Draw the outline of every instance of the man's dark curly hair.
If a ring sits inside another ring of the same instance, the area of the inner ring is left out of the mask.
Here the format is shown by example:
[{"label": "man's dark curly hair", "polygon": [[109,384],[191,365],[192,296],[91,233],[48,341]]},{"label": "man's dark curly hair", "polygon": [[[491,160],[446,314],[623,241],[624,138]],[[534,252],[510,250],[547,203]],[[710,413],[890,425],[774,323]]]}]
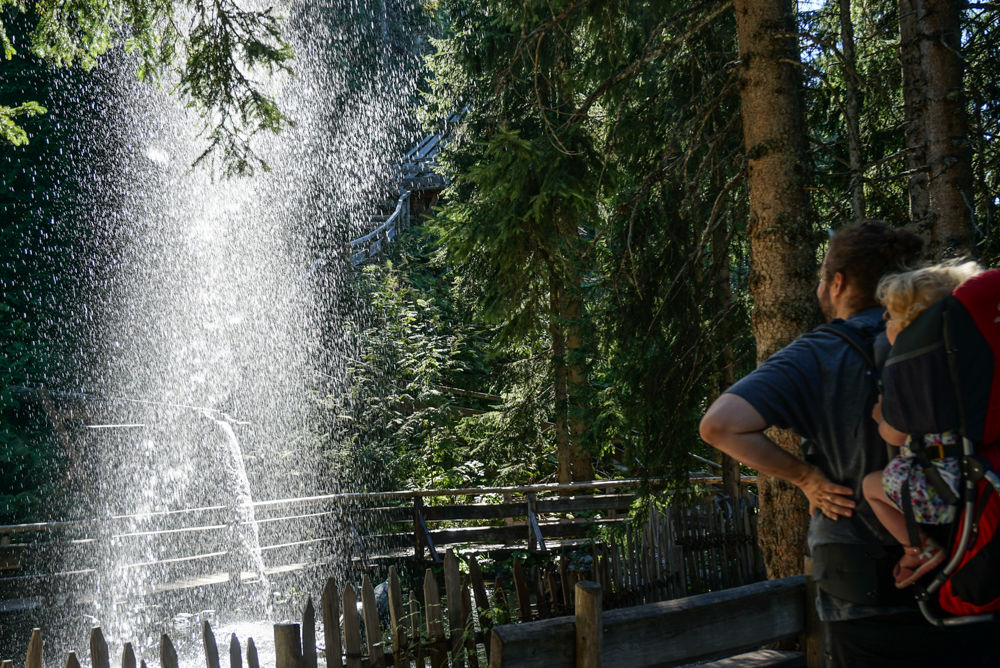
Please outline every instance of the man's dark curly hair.
[{"label": "man's dark curly hair", "polygon": [[924,245],[921,238],[909,230],[896,228],[881,220],[864,220],[844,227],[835,232],[830,240],[823,270],[823,278],[829,282],[837,272],[843,273],[855,287],[855,303],[850,306],[857,310],[878,304],[875,294],[878,283],[883,275],[919,266]]}]

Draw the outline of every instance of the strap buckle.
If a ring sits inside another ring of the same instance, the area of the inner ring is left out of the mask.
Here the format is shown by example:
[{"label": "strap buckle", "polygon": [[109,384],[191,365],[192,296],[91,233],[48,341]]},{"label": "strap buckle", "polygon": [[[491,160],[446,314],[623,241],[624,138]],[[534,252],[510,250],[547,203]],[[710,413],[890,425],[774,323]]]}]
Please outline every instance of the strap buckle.
[{"label": "strap buckle", "polygon": [[945,447],[943,443],[934,443],[929,445],[925,445],[924,450],[928,459],[932,461],[940,461],[946,458]]}]

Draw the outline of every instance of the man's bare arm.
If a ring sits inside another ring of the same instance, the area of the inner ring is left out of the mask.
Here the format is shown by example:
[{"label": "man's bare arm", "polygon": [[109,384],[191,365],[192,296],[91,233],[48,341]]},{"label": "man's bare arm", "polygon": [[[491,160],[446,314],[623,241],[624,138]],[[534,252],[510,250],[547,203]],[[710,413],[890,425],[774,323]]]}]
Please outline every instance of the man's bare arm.
[{"label": "man's bare arm", "polygon": [[811,513],[813,508],[818,508],[831,519],[836,519],[840,516],[850,516],[856,504],[850,497],[852,489],[834,483],[817,467],[799,459],[776,444],[763,433],[768,426],[764,419],[756,409],[743,398],[733,394],[723,394],[709,409],[701,421],[700,433],[703,440],[744,464],[762,473],[784,479],[798,486],[809,500]]}]

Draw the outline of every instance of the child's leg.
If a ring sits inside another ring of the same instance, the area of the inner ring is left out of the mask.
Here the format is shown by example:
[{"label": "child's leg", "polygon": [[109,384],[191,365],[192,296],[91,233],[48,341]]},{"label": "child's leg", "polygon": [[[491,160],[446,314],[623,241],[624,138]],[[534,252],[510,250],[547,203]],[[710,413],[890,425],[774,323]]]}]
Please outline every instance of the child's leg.
[{"label": "child's leg", "polygon": [[904,546],[910,546],[910,541],[904,516],[887,496],[883,487],[881,470],[868,474],[863,481],[863,493],[882,525]]}]

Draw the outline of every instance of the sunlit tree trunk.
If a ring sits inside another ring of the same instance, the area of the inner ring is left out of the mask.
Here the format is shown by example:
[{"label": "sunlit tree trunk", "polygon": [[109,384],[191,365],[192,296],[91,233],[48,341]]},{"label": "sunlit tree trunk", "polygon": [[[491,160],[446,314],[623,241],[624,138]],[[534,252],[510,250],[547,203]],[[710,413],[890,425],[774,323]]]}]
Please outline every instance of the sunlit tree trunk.
[{"label": "sunlit tree trunk", "polygon": [[906,150],[907,184],[909,200],[909,217],[914,230],[925,235],[930,226],[926,143],[924,129],[924,92],[926,84],[921,66],[920,43],[918,36],[918,0],[898,0],[899,17],[900,53],[902,72],[902,90],[904,106],[904,133]]},{"label": "sunlit tree trunk", "polygon": [[923,114],[926,145],[927,166],[929,170],[930,248],[935,258],[965,254],[972,250],[973,222],[972,154],[966,112],[966,100],[963,87],[964,62],[960,54],[961,45],[960,6],[957,0],[917,0],[920,55],[926,89]]},{"label": "sunlit tree trunk", "polygon": [[[806,143],[804,132],[798,46],[793,36],[797,31],[791,0],[735,0],[740,65],[742,126],[748,161],[748,180],[750,209],[749,232],[752,268],[750,287],[754,302],[752,327],[757,344],[758,364],[814,325],[818,318],[813,292],[815,287],[815,242],[809,219]],[[774,478],[762,477],[759,482],[761,505],[759,532],[769,577],[776,578],[802,573],[808,517],[805,498],[794,486]],[[798,437],[770,429],[769,434],[779,445],[800,456]]]},{"label": "sunlit tree trunk", "polygon": [[574,292],[566,295],[564,302],[564,314],[567,324],[566,340],[569,434],[571,453],[572,481],[588,481],[593,479],[593,468],[590,454],[580,446],[587,427],[586,414],[581,398],[585,380],[583,361],[579,357],[583,342],[580,332],[579,324],[583,314],[582,304],[579,296],[580,284],[578,279],[573,287]]},{"label": "sunlit tree trunk", "polygon": [[853,220],[861,220],[867,217],[863,177],[863,159],[861,146],[858,81],[853,22],[851,14],[851,0],[840,0],[840,15],[841,37],[845,71],[844,76],[846,84],[845,97],[845,113],[849,139],[848,145],[851,176],[850,189]]}]

